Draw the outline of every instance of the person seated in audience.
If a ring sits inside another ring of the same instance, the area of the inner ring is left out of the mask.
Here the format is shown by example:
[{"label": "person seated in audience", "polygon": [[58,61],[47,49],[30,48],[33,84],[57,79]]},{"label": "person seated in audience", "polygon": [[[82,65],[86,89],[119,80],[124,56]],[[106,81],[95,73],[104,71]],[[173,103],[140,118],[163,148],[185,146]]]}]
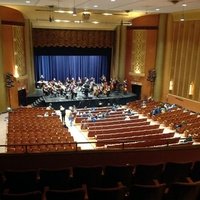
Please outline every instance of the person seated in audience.
[{"label": "person seated in audience", "polygon": [[174,125],[176,127],[174,127],[177,131],[187,125],[187,122],[185,121],[181,121],[181,122]]},{"label": "person seated in audience", "polygon": [[131,118],[127,115],[126,117],[125,115],[125,121],[131,120],[129,119]]},{"label": "person seated in audience", "polygon": [[48,117],[49,115],[48,111],[47,113],[46,111],[44,114],[44,117]]},{"label": "person seated in audience", "polygon": [[156,107],[152,110],[151,115],[157,115],[161,113],[161,107],[159,106],[157,107]]},{"label": "person seated in audience", "polygon": [[49,106],[46,107],[46,110],[52,110],[53,108],[52,107],[52,103],[49,103]]}]

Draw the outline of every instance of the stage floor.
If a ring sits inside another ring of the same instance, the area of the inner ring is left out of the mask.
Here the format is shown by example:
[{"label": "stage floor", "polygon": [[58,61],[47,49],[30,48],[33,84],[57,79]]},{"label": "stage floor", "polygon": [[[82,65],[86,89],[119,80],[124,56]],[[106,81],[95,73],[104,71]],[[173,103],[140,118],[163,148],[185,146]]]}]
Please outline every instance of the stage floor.
[{"label": "stage floor", "polygon": [[110,92],[112,93],[108,96],[104,95],[99,95],[99,97],[89,94],[88,97],[84,97],[86,96],[81,92],[78,92],[77,97],[73,99],[71,99],[71,96],[64,97],[64,96],[53,97],[51,96],[44,96],[44,101],[47,107],[51,102],[53,108],[55,109],[59,109],[60,104],[61,105],[65,106],[65,108],[75,105],[77,108],[81,108],[86,106],[89,107],[95,107],[111,105],[115,104],[120,105],[124,105],[129,102],[132,101],[136,100],[136,95],[132,93],[129,93],[125,94],[121,92]]}]

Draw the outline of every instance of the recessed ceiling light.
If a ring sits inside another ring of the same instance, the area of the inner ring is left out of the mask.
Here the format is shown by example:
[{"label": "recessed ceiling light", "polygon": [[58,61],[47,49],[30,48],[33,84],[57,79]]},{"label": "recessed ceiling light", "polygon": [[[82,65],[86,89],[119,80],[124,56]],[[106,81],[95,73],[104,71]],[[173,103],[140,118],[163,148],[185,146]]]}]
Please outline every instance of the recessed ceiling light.
[{"label": "recessed ceiling light", "polygon": [[185,19],[183,18],[181,18],[180,21],[185,21]]},{"label": "recessed ceiling light", "polygon": [[157,8],[154,10],[159,11],[160,11],[160,8]]},{"label": "recessed ceiling light", "polygon": [[59,13],[67,13],[69,11],[65,11],[60,9],[58,10],[54,10],[54,12]]},{"label": "recessed ceiling light", "polygon": [[111,0],[111,2],[115,2],[117,0]]},{"label": "recessed ceiling light", "polygon": [[83,21],[79,20],[75,20],[74,23],[83,23]]},{"label": "recessed ceiling light", "polygon": [[95,8],[96,8],[99,6],[97,5],[92,6]]},{"label": "recessed ceiling light", "polygon": [[58,19],[53,20],[56,22],[62,22],[60,21],[62,20]]},{"label": "recessed ceiling light", "polygon": [[73,14],[73,13],[72,9],[71,11],[67,11],[65,12],[69,14]]},{"label": "recessed ceiling light", "polygon": [[185,7],[188,5],[185,3],[183,3],[182,6]]},{"label": "recessed ceiling light", "polygon": [[55,19],[54,21],[57,22],[62,22],[67,23],[71,21],[67,20]]},{"label": "recessed ceiling light", "polygon": [[100,22],[96,21],[91,22],[94,24],[98,24]]},{"label": "recessed ceiling light", "polygon": [[26,3],[29,4],[32,2],[30,0],[26,0]]},{"label": "recessed ceiling light", "polygon": [[113,15],[111,14],[113,13],[102,13],[102,15],[109,16]]}]

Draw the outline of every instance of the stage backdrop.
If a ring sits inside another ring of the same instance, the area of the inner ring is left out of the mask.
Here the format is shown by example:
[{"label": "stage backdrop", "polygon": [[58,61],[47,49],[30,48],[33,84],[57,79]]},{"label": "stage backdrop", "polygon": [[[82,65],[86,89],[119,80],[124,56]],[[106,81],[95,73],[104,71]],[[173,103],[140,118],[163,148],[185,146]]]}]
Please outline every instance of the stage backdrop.
[{"label": "stage backdrop", "polygon": [[75,48],[53,47],[49,48],[45,47],[46,48],[35,48],[34,51],[35,78],[36,82],[39,80],[41,75],[43,75],[46,81],[56,78],[56,80],[65,81],[66,77],[78,79],[78,77],[84,78],[82,77],[89,77],[87,78],[94,77],[97,83],[102,75],[105,75],[109,81],[110,74],[111,58],[111,48]]}]

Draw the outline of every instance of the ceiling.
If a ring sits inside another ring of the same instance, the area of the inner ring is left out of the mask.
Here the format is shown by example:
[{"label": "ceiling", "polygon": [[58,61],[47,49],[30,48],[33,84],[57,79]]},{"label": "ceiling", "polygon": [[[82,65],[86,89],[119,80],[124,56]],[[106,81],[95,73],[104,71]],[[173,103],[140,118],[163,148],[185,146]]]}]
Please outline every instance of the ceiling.
[{"label": "ceiling", "polygon": [[[31,1],[23,0],[0,0],[0,5],[7,6],[14,8],[22,12],[26,18],[30,19],[34,27],[62,28],[66,28],[97,29],[106,29],[113,30],[116,26],[121,24],[128,25],[130,20],[139,16],[155,13],[164,13],[185,12],[189,10],[193,10],[200,9],[200,0],[29,0]],[[112,13],[112,15],[101,15],[105,12],[108,13]],[[56,12],[57,10],[64,11],[64,13]],[[68,13],[69,11],[73,12],[75,16],[74,17],[72,13]],[[85,14],[82,13],[85,11],[89,12]],[[183,6],[184,3],[188,6]]]}]

